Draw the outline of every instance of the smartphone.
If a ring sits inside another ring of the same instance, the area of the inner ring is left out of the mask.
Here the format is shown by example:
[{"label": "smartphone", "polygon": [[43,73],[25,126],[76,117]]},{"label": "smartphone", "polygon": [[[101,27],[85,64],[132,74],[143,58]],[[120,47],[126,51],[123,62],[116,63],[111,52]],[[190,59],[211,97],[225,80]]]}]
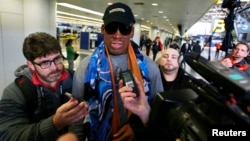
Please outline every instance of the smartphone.
[{"label": "smartphone", "polygon": [[65,92],[65,94],[70,100],[71,98],[75,99],[72,95],[71,93],[67,92]]},{"label": "smartphone", "polygon": [[133,92],[138,96],[139,96],[139,92],[133,76],[131,71],[129,70],[125,71],[124,71],[120,73],[120,76],[123,81],[123,84],[126,86],[128,86],[133,88]]}]

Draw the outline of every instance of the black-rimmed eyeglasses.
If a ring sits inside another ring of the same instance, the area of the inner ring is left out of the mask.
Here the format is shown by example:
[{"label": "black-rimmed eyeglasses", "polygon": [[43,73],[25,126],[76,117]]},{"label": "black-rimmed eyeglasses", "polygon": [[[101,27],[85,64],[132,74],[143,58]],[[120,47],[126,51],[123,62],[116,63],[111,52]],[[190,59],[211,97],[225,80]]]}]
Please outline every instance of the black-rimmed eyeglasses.
[{"label": "black-rimmed eyeglasses", "polygon": [[46,69],[50,67],[52,62],[56,65],[63,64],[63,57],[61,56],[59,56],[57,57],[50,61],[51,60],[42,61],[41,63],[37,63],[33,62],[33,64],[40,66],[42,69]]},{"label": "black-rimmed eyeglasses", "polygon": [[110,34],[114,34],[117,32],[118,28],[119,30],[122,35],[126,35],[130,34],[132,30],[132,26],[126,26],[122,24],[115,22],[113,23],[111,23],[107,25],[104,27],[106,32],[106,33]]}]

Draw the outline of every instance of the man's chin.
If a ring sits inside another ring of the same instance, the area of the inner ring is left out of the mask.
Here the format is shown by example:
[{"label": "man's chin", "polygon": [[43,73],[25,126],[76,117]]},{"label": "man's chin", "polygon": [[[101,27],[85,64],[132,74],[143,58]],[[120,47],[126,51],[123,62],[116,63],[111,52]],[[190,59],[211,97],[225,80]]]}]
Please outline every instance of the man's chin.
[{"label": "man's chin", "polygon": [[238,56],[234,56],[234,59],[239,59],[242,58]]},{"label": "man's chin", "polygon": [[110,54],[115,55],[119,55],[124,54],[122,49],[118,48],[113,48],[110,53]]},{"label": "man's chin", "polygon": [[60,79],[61,75],[62,74],[57,74],[59,73],[55,74],[52,74],[48,77],[52,80],[56,80]]}]

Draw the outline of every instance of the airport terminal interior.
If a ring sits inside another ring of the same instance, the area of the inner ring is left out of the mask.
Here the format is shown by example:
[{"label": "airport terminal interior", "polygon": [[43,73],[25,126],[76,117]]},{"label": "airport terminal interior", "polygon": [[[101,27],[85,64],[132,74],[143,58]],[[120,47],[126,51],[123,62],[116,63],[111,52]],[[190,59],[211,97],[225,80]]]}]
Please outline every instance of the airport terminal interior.
[{"label": "airport terminal interior", "polygon": [[[191,43],[198,41],[202,49],[201,56],[212,61],[220,60],[221,58],[225,57],[225,51],[220,50],[218,55],[217,55],[215,46],[217,43],[222,44],[224,38],[226,33],[225,24],[224,20],[228,15],[228,8],[222,8],[223,1],[219,0],[214,3],[207,5],[207,9],[201,16],[197,17],[189,17],[192,18],[196,18],[197,22],[186,21],[187,25],[182,26],[188,26],[191,28],[177,26],[178,27],[173,26],[170,19],[171,16],[164,16],[169,14],[161,13],[159,9],[158,11],[163,17],[163,19],[167,21],[162,24],[159,24],[158,27],[154,28],[155,24],[151,23],[151,28],[149,22],[155,22],[156,18],[151,21],[149,19],[151,18],[145,19],[141,18],[139,22],[141,23],[140,33],[140,37],[135,38],[135,42],[140,45],[140,41],[144,39],[148,36],[152,39],[157,36],[160,36],[162,44],[164,43],[166,38],[172,39],[172,40],[176,39],[179,46],[186,42],[184,41],[187,39],[191,40]],[[64,56],[66,56],[65,43],[69,38],[73,39],[73,47],[80,55],[76,61],[75,59],[75,64],[74,69],[76,69],[79,63],[79,61],[88,55],[90,55],[93,51],[98,45],[102,39],[100,33],[100,29],[102,22],[96,22],[102,19],[91,19],[87,21],[84,19],[86,14],[79,19],[76,14],[75,16],[73,13],[77,13],[77,8],[72,8],[72,14],[73,15],[65,14],[71,6],[70,4],[67,5],[59,0],[57,4],[58,7],[57,12],[57,37],[61,44],[63,51]],[[235,43],[242,38],[242,28],[246,28],[244,32],[249,32],[250,27],[249,22],[250,13],[248,8],[250,4],[250,2],[246,0],[247,1],[242,0],[239,7],[235,8],[239,14],[236,14],[237,18],[236,17],[237,22],[234,23],[235,30],[230,30],[233,37],[232,40]],[[138,6],[145,6],[151,2],[145,2],[137,3],[134,1],[125,1],[132,5],[132,9],[136,9]],[[189,66],[187,66],[185,71],[193,73],[194,76],[201,77],[193,71]],[[246,33],[247,35],[243,37],[248,43],[250,40],[250,34]],[[146,48],[143,44],[141,52],[146,53]],[[88,39],[82,39],[81,36],[88,36]],[[156,58],[158,59],[162,52],[159,52]],[[149,57],[152,58],[152,52],[151,50]],[[65,60],[65,66],[67,66],[67,62]],[[89,5],[86,1],[85,6]],[[166,49],[171,43],[167,46],[163,48]],[[180,7],[184,5],[186,4],[180,4]],[[206,46],[209,41],[210,45]],[[178,16],[177,14],[173,14],[174,16]],[[192,4],[192,1],[188,2]],[[89,10],[93,10],[95,7]],[[78,8],[79,12],[81,9]],[[159,16],[158,19],[162,17]],[[173,3],[169,2],[171,4]]]},{"label": "airport terminal interior", "polygon": [[[218,2],[206,7],[208,8],[200,17],[196,17],[197,22],[190,22],[188,26],[182,25],[177,25],[177,27],[171,26],[173,24],[170,21],[171,17],[169,16],[170,20],[166,18],[165,26],[161,29],[160,25],[156,28],[144,26],[142,19],[141,22],[141,30],[139,40],[135,38],[135,40],[140,46],[140,41],[144,39],[148,36],[152,39],[159,35],[163,44],[166,38],[174,40],[177,40],[177,44],[181,47],[186,40],[190,40],[192,45],[197,42],[201,45],[201,49],[200,55],[195,59],[202,58],[210,62],[203,62],[204,64],[211,65],[214,70],[211,72],[208,68],[203,66],[198,63],[198,65],[189,65],[190,61],[185,62],[185,65],[181,65],[188,75],[189,74],[195,78],[204,80],[206,83],[208,81],[218,81],[217,84],[227,80],[224,79],[228,72],[223,73],[223,71],[210,75],[216,71],[222,69],[213,65],[225,57],[230,53],[232,48],[225,50],[217,50],[215,46],[225,44],[228,40],[228,34],[232,35],[230,39],[232,44],[235,44],[240,41],[244,41],[250,44],[250,1],[243,1],[239,6],[235,15],[235,21],[232,23],[228,23],[225,19],[229,17],[230,13],[225,6],[222,6],[222,1],[216,1]],[[89,26],[84,26],[84,30],[90,30],[90,43],[87,50],[85,49],[81,49],[81,42],[79,36],[75,35],[74,42],[74,47],[80,55],[77,60],[75,60],[75,70],[78,66],[79,62],[87,56],[91,54],[98,45],[97,41],[100,36],[94,34],[100,33],[100,26],[87,28]],[[202,140],[206,140],[202,127],[206,126],[199,122],[199,118],[194,121],[187,122],[182,128],[181,133],[187,141],[196,140],[194,141]],[[182,107],[172,116],[179,116],[176,114],[183,112],[186,110],[194,109],[198,113],[192,113],[198,118],[200,107],[196,109],[194,107],[189,109],[187,108],[191,105],[186,105],[187,107]],[[202,84],[195,87],[202,92],[212,90],[211,86]],[[59,27],[60,35],[59,40],[63,48],[64,46],[64,33],[65,27]],[[194,95],[193,91],[183,91],[183,93],[179,92],[179,97],[182,94],[184,100],[185,94],[190,100]],[[231,87],[232,92],[245,86],[235,87],[235,84],[226,84],[221,87]],[[170,47],[171,43],[166,46],[164,45],[163,50],[158,52],[156,59],[158,60],[166,48]],[[146,53],[146,47],[142,43],[141,52]],[[249,124],[249,118],[245,118],[242,122]],[[213,102],[214,99],[210,97],[206,97],[207,92],[204,93],[205,97]],[[244,115],[246,113],[237,111],[231,115],[234,115],[235,113]],[[153,55],[151,51],[148,57],[152,59]],[[225,76],[216,78],[219,73]],[[214,118],[213,112],[207,115]],[[229,24],[233,24],[233,27],[225,27]],[[204,73],[198,73],[201,71],[207,71],[208,74]],[[58,21],[62,22],[62,18],[58,17]],[[191,128],[199,128],[197,132]],[[211,96],[217,92],[210,92]],[[67,67],[67,61],[63,62]],[[68,37],[74,34],[69,35],[66,33]],[[182,55],[180,59],[184,59]],[[213,76],[213,80],[209,79]],[[72,34],[72,27],[70,32]],[[233,110],[240,110],[236,108]],[[191,3],[191,1],[185,1]],[[141,5],[144,5],[142,1]],[[76,26],[73,30],[76,30]],[[219,110],[222,107],[218,107]],[[181,124],[180,122],[175,124]],[[219,115],[220,113],[215,114]],[[232,28],[234,29],[227,29]]]}]

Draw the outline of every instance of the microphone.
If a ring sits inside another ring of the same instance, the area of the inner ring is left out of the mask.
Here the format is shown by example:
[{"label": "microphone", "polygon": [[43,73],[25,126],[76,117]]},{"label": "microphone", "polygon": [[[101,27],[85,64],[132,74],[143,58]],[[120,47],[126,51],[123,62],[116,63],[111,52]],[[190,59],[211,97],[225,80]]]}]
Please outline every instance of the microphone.
[{"label": "microphone", "polygon": [[117,67],[115,73],[115,80],[117,85],[119,86],[119,81],[121,78],[120,74],[122,71],[120,67]]}]

